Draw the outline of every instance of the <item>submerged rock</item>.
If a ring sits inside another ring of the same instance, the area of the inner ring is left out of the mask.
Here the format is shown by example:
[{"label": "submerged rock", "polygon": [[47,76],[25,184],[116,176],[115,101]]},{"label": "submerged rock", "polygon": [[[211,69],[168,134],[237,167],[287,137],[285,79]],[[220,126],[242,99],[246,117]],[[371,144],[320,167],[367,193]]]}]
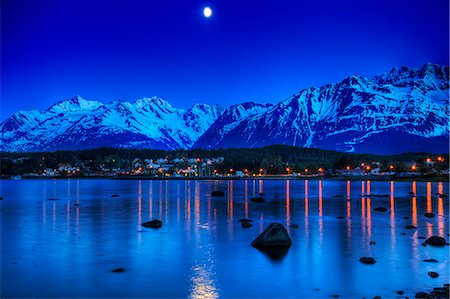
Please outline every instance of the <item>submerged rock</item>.
[{"label": "submerged rock", "polygon": [[243,228],[248,228],[254,225],[251,224],[253,223],[251,223],[248,221],[242,221],[241,224]]},{"label": "submerged rock", "polygon": [[259,195],[262,196],[267,195],[263,192],[260,192]]},{"label": "submerged rock", "polygon": [[415,297],[416,298],[429,298],[427,293],[423,292],[420,292],[416,294]]},{"label": "submerged rock", "polygon": [[395,292],[399,295],[404,295],[405,292],[402,290],[400,290]]},{"label": "submerged rock", "polygon": [[1,200],[5,199],[1,196],[0,195],[0,200]]},{"label": "submerged rock", "polygon": [[417,227],[412,225],[409,225],[405,226],[405,229],[417,229]]},{"label": "submerged rock", "polygon": [[253,197],[255,198],[251,198],[250,201],[252,202],[261,203],[265,202],[264,198],[260,197]]},{"label": "submerged rock", "polygon": [[426,213],[425,212],[424,217],[430,218],[434,218],[436,216],[432,213]]},{"label": "submerged rock", "polygon": [[345,217],[343,216],[338,216],[335,218],[340,219],[345,219]]},{"label": "submerged rock", "polygon": [[442,247],[446,245],[446,242],[444,238],[437,236],[433,236],[429,238],[425,241],[426,244],[437,247]]},{"label": "submerged rock", "polygon": [[430,271],[429,273],[428,271],[428,275],[432,278],[436,278],[439,277],[439,274],[436,272]]},{"label": "submerged rock", "polygon": [[387,208],[383,207],[376,207],[378,208],[374,208],[373,210],[379,212],[386,212],[387,210]]},{"label": "submerged rock", "polygon": [[289,227],[296,229],[299,228],[299,225],[294,223],[294,224],[289,225]]},{"label": "submerged rock", "polygon": [[211,195],[212,196],[218,197],[222,197],[226,194],[224,192],[219,190],[216,190],[212,192]]},{"label": "submerged rock", "polygon": [[408,192],[409,195],[415,195],[415,193],[411,191],[412,192]]},{"label": "submerged rock", "polygon": [[292,242],[287,231],[282,224],[278,223],[270,223],[267,227],[250,245],[266,253],[271,257],[277,259],[281,258],[286,254],[292,243]]},{"label": "submerged rock", "polygon": [[162,227],[162,221],[158,220],[153,220],[151,221],[150,221],[142,223],[142,226],[152,228],[158,228]]},{"label": "submerged rock", "polygon": [[109,197],[115,198],[113,197],[119,197],[119,195],[118,194],[114,194]]},{"label": "submerged rock", "polygon": [[111,272],[117,273],[121,273],[126,271],[126,269],[124,268],[115,268],[117,269],[113,269]]},{"label": "submerged rock", "polygon": [[243,219],[239,219],[238,222],[242,223],[243,222],[252,222],[253,220],[245,218],[241,218]]},{"label": "submerged rock", "polygon": [[435,263],[439,262],[435,259],[426,259],[422,261],[427,262],[431,262]]},{"label": "submerged rock", "polygon": [[408,216],[404,216],[404,217],[402,218],[406,220],[410,218]]},{"label": "submerged rock", "polygon": [[376,260],[372,257],[362,257],[358,260],[362,263],[367,264],[375,264],[376,262]]},{"label": "submerged rock", "polygon": [[51,201],[56,201],[59,199],[55,198],[49,198],[46,200]]},{"label": "submerged rock", "polygon": [[374,241],[370,241],[369,244],[371,245],[375,245],[377,243]]}]

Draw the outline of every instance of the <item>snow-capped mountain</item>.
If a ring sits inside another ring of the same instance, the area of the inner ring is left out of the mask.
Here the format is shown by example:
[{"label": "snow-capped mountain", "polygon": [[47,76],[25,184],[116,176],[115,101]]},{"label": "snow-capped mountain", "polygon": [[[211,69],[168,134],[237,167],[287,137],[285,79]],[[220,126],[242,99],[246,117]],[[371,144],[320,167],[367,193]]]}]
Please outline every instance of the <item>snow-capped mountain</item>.
[{"label": "snow-capped mountain", "polygon": [[408,151],[448,152],[449,130],[449,113],[448,109],[449,99],[449,67],[427,64],[417,69],[407,67],[395,68],[371,79],[360,76],[350,76],[341,82],[326,85],[318,88],[314,87],[303,90],[278,104],[271,107],[265,112],[249,115],[237,123],[232,121],[231,130],[226,124],[220,129],[221,116],[193,146],[203,148],[252,147],[259,147],[274,144],[285,144],[304,147],[315,147],[349,152],[392,153],[400,153]]},{"label": "snow-capped mountain", "polygon": [[193,144],[211,125],[222,113],[224,109],[217,105],[196,104],[187,110],[174,108],[167,102],[157,97],[139,99],[133,103],[117,101],[106,104],[94,101],[89,101],[78,96],[71,99],[60,102],[52,106],[47,111],[37,111],[17,112],[0,125],[1,138],[0,147],[3,151],[47,151],[59,149],[83,149],[107,146],[112,147],[169,149],[190,148]]},{"label": "snow-capped mountain", "polygon": [[248,102],[231,106],[225,109],[216,105],[197,104],[186,110],[173,107],[167,102],[157,97],[139,99],[133,103],[117,101],[106,104],[77,97],[57,103],[45,111],[19,111],[0,124],[0,151],[50,151],[60,149],[81,149],[101,147],[150,148],[158,149],[197,148],[257,147],[274,144],[284,144],[307,147],[314,147],[352,152],[366,152],[384,154],[411,151],[448,152],[449,132],[449,67],[432,64],[427,64],[419,68],[402,67],[393,69],[372,78],[353,75],[340,82],[306,89],[275,105]]}]

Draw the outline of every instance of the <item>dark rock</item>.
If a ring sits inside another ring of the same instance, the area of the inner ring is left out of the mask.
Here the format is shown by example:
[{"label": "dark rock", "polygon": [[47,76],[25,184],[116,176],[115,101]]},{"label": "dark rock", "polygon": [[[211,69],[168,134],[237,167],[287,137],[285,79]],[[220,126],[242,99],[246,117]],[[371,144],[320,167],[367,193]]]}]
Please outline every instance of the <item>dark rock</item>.
[{"label": "dark rock", "polygon": [[376,207],[378,208],[374,208],[373,210],[379,212],[385,212],[388,210],[384,207]]},{"label": "dark rock", "polygon": [[426,239],[426,237],[420,236],[418,236],[417,239]]},{"label": "dark rock", "polygon": [[292,242],[287,231],[282,224],[278,223],[270,223],[267,227],[251,244],[254,247],[262,251],[267,253],[271,258],[277,259],[281,258],[286,254],[292,243]]},{"label": "dark rock", "polygon": [[399,295],[403,295],[405,292],[402,290],[400,290],[395,292]]},{"label": "dark rock", "polygon": [[439,196],[443,195],[440,193],[435,193],[435,195]]},{"label": "dark rock", "polygon": [[404,229],[416,229],[418,228],[412,225],[408,225],[404,227],[406,228]]},{"label": "dark rock", "polygon": [[429,298],[427,293],[423,292],[420,292],[416,294],[415,297],[416,298]]},{"label": "dark rock", "polygon": [[448,195],[444,194],[442,194],[438,197],[444,198],[448,198]]},{"label": "dark rock", "polygon": [[389,197],[389,194],[372,194],[370,195],[367,196],[374,197]]},{"label": "dark rock", "polygon": [[405,220],[410,218],[408,216],[404,216],[403,219],[405,219]]},{"label": "dark rock", "polygon": [[373,299],[382,299],[382,297],[380,296],[374,296]]},{"label": "dark rock", "polygon": [[404,232],[402,232],[401,235],[406,235],[406,233]]},{"label": "dark rock", "polygon": [[248,221],[245,221],[241,222],[242,227],[244,228],[248,228],[252,226],[254,226]]},{"label": "dark rock", "polygon": [[428,275],[432,278],[436,278],[439,277],[439,274],[436,272],[430,271],[429,273],[428,271]]},{"label": "dark rock", "polygon": [[289,227],[296,229],[300,227],[299,226],[298,224],[291,224]]},{"label": "dark rock", "polygon": [[375,245],[377,243],[374,241],[370,241],[369,245],[370,244],[371,245]]},{"label": "dark rock", "polygon": [[153,220],[151,221],[142,223],[142,226],[150,228],[158,228],[162,227],[162,221],[158,220]]},{"label": "dark rock", "polygon": [[438,261],[435,259],[426,259],[422,261],[427,262],[437,263]]},{"label": "dark rock", "polygon": [[412,192],[408,192],[409,195],[415,195],[415,193],[411,191]]},{"label": "dark rock", "polygon": [[424,242],[420,244],[424,247],[425,247],[428,245]]},{"label": "dark rock", "polygon": [[126,269],[124,268],[117,268],[111,271],[112,272],[117,273],[121,273],[126,271]]},{"label": "dark rock", "polygon": [[259,195],[262,196],[267,195],[263,192],[260,192]]},{"label": "dark rock", "polygon": [[330,297],[337,298],[339,298],[339,295],[338,294],[334,294]]},{"label": "dark rock", "polygon": [[436,216],[432,213],[425,213],[424,216],[428,218],[433,218]]},{"label": "dark rock", "polygon": [[226,194],[224,192],[219,190],[216,190],[212,192],[211,195],[212,196],[218,197],[222,197]]},{"label": "dark rock", "polygon": [[254,221],[249,219],[243,218],[241,219],[240,219],[237,221],[241,223],[244,222],[250,222]]},{"label": "dark rock", "polygon": [[255,198],[251,198],[250,201],[252,202],[261,203],[265,202],[264,198],[260,197],[253,197]]},{"label": "dark rock", "polygon": [[0,200],[1,200],[5,199],[1,196],[0,195]]},{"label": "dark rock", "polygon": [[109,197],[115,198],[113,197],[119,197],[119,195],[118,194],[114,194]]},{"label": "dark rock", "polygon": [[334,195],[333,198],[344,198],[345,196],[340,194],[338,195]]},{"label": "dark rock", "polygon": [[49,198],[46,200],[51,201],[55,201],[59,199],[55,198]]},{"label": "dark rock", "polygon": [[426,244],[437,247],[442,247],[446,245],[446,242],[444,238],[437,236],[433,236],[429,238],[425,241]]},{"label": "dark rock", "polygon": [[345,219],[345,217],[343,216],[338,216],[335,218],[340,219]]},{"label": "dark rock", "polygon": [[375,264],[376,262],[376,260],[372,257],[362,257],[358,260],[362,263],[367,264]]},{"label": "dark rock", "polygon": [[79,203],[74,203],[74,206],[79,206]]}]

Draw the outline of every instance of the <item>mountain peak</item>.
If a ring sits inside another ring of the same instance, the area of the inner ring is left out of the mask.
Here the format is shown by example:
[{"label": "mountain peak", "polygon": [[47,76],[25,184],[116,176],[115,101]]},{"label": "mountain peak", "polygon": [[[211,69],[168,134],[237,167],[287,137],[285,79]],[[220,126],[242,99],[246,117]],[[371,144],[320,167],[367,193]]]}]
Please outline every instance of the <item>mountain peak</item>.
[{"label": "mountain peak", "polygon": [[53,105],[48,109],[50,111],[59,113],[64,112],[72,112],[79,111],[94,110],[104,105],[101,103],[96,101],[92,101],[84,99],[84,98],[79,95],[77,95],[73,97],[62,101],[60,101]]}]

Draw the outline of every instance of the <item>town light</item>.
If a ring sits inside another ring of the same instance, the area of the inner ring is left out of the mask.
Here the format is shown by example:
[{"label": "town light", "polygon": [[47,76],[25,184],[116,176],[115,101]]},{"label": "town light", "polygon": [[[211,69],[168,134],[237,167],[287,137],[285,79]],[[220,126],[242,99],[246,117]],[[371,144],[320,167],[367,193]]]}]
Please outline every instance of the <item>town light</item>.
[{"label": "town light", "polygon": [[319,168],[318,170],[319,172],[323,172],[324,171],[323,168]]},{"label": "town light", "polygon": [[392,166],[391,164],[389,168],[391,169],[389,170],[391,170],[395,169],[394,168],[393,164]]},{"label": "town light", "polygon": [[436,159],[440,162],[444,161],[442,160],[444,159],[440,156]]},{"label": "town light", "polygon": [[366,170],[370,170],[370,166],[368,166],[367,165]]},{"label": "town light", "polygon": [[233,170],[232,168],[228,171],[230,171],[230,173],[234,171]]},{"label": "town light", "polygon": [[418,168],[414,165],[412,165],[411,169],[414,171]]},{"label": "town light", "polygon": [[430,158],[426,158],[426,162],[429,163],[431,162],[431,159]]},{"label": "town light", "polygon": [[308,172],[308,169],[306,168],[303,170],[306,172]]},{"label": "town light", "polygon": [[346,166],[346,170],[350,170],[350,166]]}]

